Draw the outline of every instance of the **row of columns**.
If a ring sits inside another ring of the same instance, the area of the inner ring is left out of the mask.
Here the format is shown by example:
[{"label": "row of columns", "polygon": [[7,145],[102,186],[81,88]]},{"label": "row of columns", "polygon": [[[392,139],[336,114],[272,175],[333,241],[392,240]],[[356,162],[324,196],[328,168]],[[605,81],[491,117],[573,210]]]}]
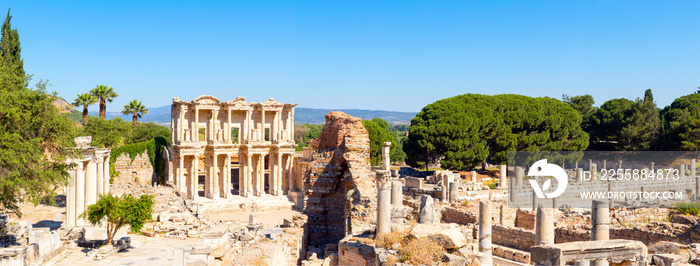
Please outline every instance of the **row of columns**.
[{"label": "row of columns", "polygon": [[[285,153],[269,153],[270,161],[269,178],[266,178],[265,159],[266,153],[243,153],[238,155],[241,163],[239,170],[239,195],[246,197],[253,196],[261,196],[265,194],[264,187],[266,182],[270,188],[270,194],[277,196],[284,195],[283,186],[289,190],[294,187],[293,176],[293,154]],[[232,196],[231,154],[225,153],[216,153],[205,156],[205,197],[213,199],[222,198],[228,198]],[[195,199],[199,197],[198,192],[199,154],[178,154],[178,167],[175,171],[174,183],[181,191],[186,192],[189,199]],[[286,186],[283,181],[287,181]]]},{"label": "row of columns", "polygon": [[[206,141],[232,141],[231,128],[232,130],[232,112],[239,111],[245,111],[245,117],[242,123],[238,139],[239,144],[244,143],[248,140],[263,140],[266,126],[265,117],[267,112],[273,112],[273,119],[270,124],[270,141],[293,141],[294,112],[293,108],[281,108],[279,107],[268,110],[264,107],[255,108],[249,107],[244,107],[240,109],[225,108],[223,112],[226,116],[221,127],[216,126],[219,121],[218,116],[221,112],[221,107],[200,107],[196,104],[191,107],[184,104],[180,104],[177,117],[173,124],[174,129],[173,134],[174,139],[179,143],[181,141],[196,142],[200,141],[198,135],[200,110],[207,110],[212,113],[208,121],[209,127],[207,131]],[[258,108],[260,115],[260,119],[256,121],[252,119],[252,115]],[[187,119],[187,112],[191,113],[192,119]],[[189,123],[188,130],[182,125]],[[282,118],[286,115],[286,119]]]},{"label": "row of columns", "polygon": [[77,217],[87,210],[88,206],[96,203],[99,195],[108,194],[110,189],[109,176],[109,155],[110,149],[100,149],[90,148],[83,151],[85,159],[73,159],[72,162],[76,164],[75,167],[69,170],[70,179],[69,184],[66,188],[66,220],[65,227],[70,228],[77,226],[84,226],[86,221]]}]

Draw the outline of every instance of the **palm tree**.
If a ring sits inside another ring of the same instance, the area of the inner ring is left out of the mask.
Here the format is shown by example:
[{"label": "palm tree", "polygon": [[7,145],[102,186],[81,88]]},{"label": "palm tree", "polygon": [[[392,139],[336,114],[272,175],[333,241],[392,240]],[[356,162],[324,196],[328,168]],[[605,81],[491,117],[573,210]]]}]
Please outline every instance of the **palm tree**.
[{"label": "palm tree", "polygon": [[72,104],[73,106],[78,107],[82,105],[83,106],[82,119],[82,123],[84,127],[87,123],[88,117],[88,106],[97,103],[98,99],[94,96],[88,93],[80,93],[77,98],[75,98],[73,103]]},{"label": "palm tree", "polygon": [[135,127],[138,122],[138,118],[141,118],[143,114],[148,114],[148,110],[140,101],[134,100],[130,102],[128,103],[130,104],[125,105],[123,111],[120,112],[123,114],[133,114],[132,120],[134,127]]},{"label": "palm tree", "polygon": [[98,98],[99,98],[99,108],[100,106],[99,114],[100,118],[106,118],[106,102],[112,102],[114,98],[118,97],[118,94],[116,94],[111,86],[102,85],[98,85],[90,91],[90,94]]}]

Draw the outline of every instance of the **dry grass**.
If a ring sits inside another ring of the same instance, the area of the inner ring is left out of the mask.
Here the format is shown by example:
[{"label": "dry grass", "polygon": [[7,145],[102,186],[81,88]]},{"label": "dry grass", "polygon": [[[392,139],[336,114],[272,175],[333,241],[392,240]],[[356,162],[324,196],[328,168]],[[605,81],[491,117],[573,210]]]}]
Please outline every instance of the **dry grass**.
[{"label": "dry grass", "polygon": [[394,244],[398,243],[402,245],[402,246],[406,244],[407,243],[406,238],[407,233],[403,232],[394,231],[390,231],[392,232],[379,234],[375,237],[375,242],[376,246],[382,247],[386,249],[390,249]]},{"label": "dry grass", "polygon": [[420,238],[418,239],[412,239],[408,241],[406,245],[402,246],[399,250],[400,261],[403,262],[415,265],[422,264],[427,265],[431,265],[437,261],[441,261],[442,255],[445,250],[439,245],[431,240],[427,238]]}]

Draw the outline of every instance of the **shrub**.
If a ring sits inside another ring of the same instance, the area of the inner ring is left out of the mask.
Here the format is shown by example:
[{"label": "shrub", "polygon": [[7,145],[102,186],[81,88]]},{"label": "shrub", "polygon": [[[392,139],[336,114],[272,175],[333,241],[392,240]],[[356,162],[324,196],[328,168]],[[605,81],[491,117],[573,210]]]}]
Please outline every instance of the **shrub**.
[{"label": "shrub", "polygon": [[386,233],[378,234],[375,239],[375,241],[376,245],[387,249],[390,249],[392,245],[397,244],[395,243],[404,244],[405,240],[405,235],[407,235],[408,234],[396,231],[392,231],[388,233]]},{"label": "shrub", "polygon": [[125,195],[121,197],[115,197],[110,194],[105,195],[100,195],[98,200],[95,204],[89,205],[87,211],[81,214],[79,218],[86,218],[90,224],[96,226],[106,222],[107,232],[107,243],[111,243],[111,241],[118,230],[125,225],[129,225],[132,232],[138,232],[146,222],[152,219],[153,196],[144,194],[138,199],[129,195]]},{"label": "shrub", "polygon": [[427,265],[431,265],[437,261],[441,261],[442,255],[445,250],[439,245],[431,240],[427,238],[419,238],[410,240],[406,245],[401,247],[399,254],[401,262],[417,265],[422,264]]},{"label": "shrub", "polygon": [[677,204],[676,205],[676,210],[684,214],[688,215],[692,215],[696,216],[700,211],[700,203],[679,203]]}]

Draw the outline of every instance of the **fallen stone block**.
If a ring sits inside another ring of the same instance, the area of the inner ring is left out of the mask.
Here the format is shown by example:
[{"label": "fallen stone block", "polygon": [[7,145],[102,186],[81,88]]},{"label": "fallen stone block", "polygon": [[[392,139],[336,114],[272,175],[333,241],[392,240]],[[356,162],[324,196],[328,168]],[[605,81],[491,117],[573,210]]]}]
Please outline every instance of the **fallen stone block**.
[{"label": "fallen stone block", "polygon": [[442,259],[442,263],[443,262],[450,266],[465,266],[467,262],[466,258],[459,256],[447,253],[443,253]]}]

